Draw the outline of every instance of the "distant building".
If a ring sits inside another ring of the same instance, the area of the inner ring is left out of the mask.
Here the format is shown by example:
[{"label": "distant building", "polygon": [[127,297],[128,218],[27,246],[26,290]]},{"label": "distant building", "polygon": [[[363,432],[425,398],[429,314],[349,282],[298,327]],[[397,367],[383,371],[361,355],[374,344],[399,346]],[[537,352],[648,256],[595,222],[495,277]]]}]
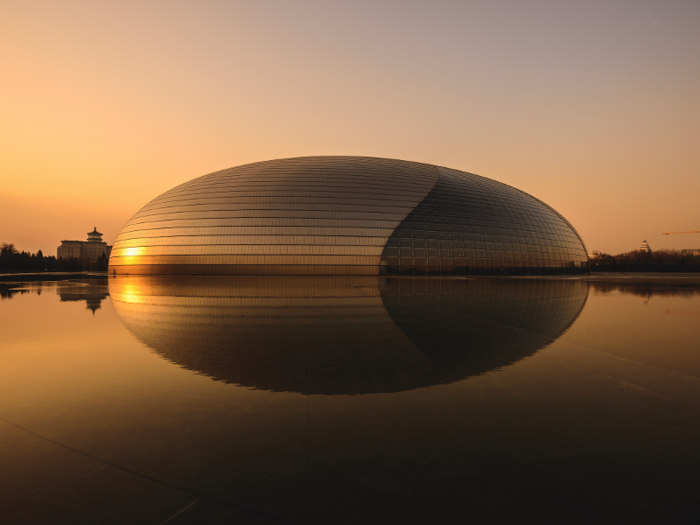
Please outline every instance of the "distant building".
[{"label": "distant building", "polygon": [[93,261],[98,259],[103,254],[109,259],[112,247],[102,240],[102,233],[97,232],[96,226],[93,231],[88,233],[88,241],[66,240],[61,241],[62,245],[57,248],[57,258],[69,259],[74,256],[77,259],[85,259]]},{"label": "distant building", "polygon": [[652,251],[649,245],[645,239],[639,249],[641,251],[642,251],[650,253]]},{"label": "distant building", "polygon": [[687,256],[685,255],[692,256],[696,256],[700,255],[700,248],[695,248],[697,249],[682,249],[681,251],[682,255]]}]

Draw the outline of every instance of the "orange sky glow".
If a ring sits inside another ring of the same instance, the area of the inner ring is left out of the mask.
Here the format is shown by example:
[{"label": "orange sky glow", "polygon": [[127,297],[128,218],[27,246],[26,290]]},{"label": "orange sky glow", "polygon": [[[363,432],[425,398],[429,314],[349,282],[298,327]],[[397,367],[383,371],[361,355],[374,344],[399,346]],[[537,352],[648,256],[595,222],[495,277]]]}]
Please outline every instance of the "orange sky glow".
[{"label": "orange sky glow", "polygon": [[0,1],[0,242],[13,242],[18,249],[54,254],[62,239],[85,239],[95,225],[110,244],[129,217],[150,200],[176,185],[206,173],[251,162],[304,155],[358,155],[397,158],[440,165],[486,176],[522,189],[554,207],[576,227],[589,249],[615,253],[636,249],[645,238],[653,249],[700,248],[700,235],[661,236],[664,231],[700,230],[700,1],[421,1],[121,1]]}]

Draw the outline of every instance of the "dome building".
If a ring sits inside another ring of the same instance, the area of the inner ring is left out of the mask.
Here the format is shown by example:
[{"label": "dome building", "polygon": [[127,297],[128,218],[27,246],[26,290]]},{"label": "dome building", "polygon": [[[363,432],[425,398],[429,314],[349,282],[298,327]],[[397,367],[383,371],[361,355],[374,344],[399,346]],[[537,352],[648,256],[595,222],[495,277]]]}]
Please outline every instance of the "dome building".
[{"label": "dome building", "polygon": [[486,275],[533,275],[589,272],[586,246],[572,225],[548,205],[521,191],[485,177],[432,165],[398,160],[366,157],[304,157],[261,162],[232,168],[199,177],[167,191],[144,206],[127,222],[115,241],[109,261],[110,274],[153,275]]}]

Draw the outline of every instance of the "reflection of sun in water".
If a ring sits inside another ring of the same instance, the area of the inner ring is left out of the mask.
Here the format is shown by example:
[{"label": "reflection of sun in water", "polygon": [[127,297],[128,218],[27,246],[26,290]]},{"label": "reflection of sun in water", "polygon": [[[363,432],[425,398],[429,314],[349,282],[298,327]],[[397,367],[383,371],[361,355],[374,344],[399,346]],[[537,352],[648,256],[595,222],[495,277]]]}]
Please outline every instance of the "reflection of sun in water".
[{"label": "reflection of sun in water", "polygon": [[122,302],[130,304],[139,304],[144,303],[140,288],[137,284],[128,283],[124,285],[122,290],[119,293],[113,294],[116,297],[114,298]]},{"label": "reflection of sun in water", "polygon": [[123,294],[120,298],[123,302],[133,304],[137,304],[142,302],[142,301],[140,296],[136,294]]}]

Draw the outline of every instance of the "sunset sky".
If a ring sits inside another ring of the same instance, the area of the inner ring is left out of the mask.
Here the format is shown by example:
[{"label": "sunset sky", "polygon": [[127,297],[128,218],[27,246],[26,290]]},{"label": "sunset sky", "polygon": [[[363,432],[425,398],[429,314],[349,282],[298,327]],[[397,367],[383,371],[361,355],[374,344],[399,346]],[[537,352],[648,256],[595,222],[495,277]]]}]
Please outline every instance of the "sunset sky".
[{"label": "sunset sky", "polygon": [[96,226],[110,244],[129,217],[148,201],[176,185],[209,172],[256,161],[308,155],[359,155],[395,158],[441,165],[486,176],[522,189],[551,205],[576,227],[589,249],[615,253],[637,249],[645,238],[653,248],[700,248],[700,234],[661,236],[663,231],[700,230],[700,1],[582,1],[264,1],[0,1],[0,242],[13,242],[18,249],[54,254],[62,239],[83,239]]}]

